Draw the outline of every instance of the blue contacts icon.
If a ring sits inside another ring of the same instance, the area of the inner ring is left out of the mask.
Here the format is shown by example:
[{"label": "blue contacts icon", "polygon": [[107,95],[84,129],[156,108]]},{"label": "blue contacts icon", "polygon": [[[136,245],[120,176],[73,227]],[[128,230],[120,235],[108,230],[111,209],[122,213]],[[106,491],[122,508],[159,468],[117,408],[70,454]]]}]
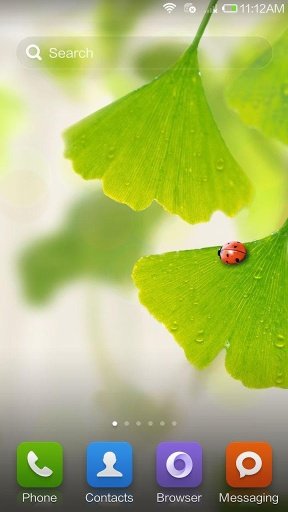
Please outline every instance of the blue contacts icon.
[{"label": "blue contacts icon", "polygon": [[87,481],[90,486],[96,488],[124,488],[131,485],[133,477],[133,453],[132,446],[127,442],[93,442],[88,445],[87,450]]}]

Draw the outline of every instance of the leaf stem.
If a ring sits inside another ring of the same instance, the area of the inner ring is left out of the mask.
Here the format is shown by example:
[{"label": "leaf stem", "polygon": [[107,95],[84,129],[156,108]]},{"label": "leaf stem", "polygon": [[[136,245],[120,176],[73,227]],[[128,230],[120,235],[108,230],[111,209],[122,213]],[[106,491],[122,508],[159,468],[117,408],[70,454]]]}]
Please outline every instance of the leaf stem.
[{"label": "leaf stem", "polygon": [[210,0],[210,2],[208,6],[205,14],[199,27],[193,42],[190,48],[194,50],[198,48],[201,39],[213,13],[213,9],[216,5],[218,1],[219,0]]},{"label": "leaf stem", "polygon": [[285,222],[280,230],[280,231],[285,232],[287,232],[288,234],[288,217]]}]

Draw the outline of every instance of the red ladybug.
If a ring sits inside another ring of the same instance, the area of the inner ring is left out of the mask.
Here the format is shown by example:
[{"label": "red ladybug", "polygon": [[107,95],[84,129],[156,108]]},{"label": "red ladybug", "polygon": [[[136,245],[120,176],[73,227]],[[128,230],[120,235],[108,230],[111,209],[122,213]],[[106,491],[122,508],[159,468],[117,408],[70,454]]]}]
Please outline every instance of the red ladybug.
[{"label": "red ladybug", "polygon": [[247,253],[247,250],[243,244],[237,241],[233,241],[223,245],[218,251],[218,254],[222,262],[226,264],[238,264],[242,262],[246,257]]}]

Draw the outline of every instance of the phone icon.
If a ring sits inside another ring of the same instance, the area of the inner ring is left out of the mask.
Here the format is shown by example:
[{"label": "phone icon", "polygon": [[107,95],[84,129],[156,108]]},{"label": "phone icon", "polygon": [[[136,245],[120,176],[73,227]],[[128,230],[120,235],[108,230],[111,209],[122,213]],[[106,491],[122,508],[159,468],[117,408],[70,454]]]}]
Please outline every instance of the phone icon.
[{"label": "phone icon", "polygon": [[60,486],[63,480],[63,448],[59,443],[53,442],[24,442],[19,445],[17,449],[17,481],[20,486],[26,488],[54,488]]},{"label": "phone icon", "polygon": [[50,477],[53,473],[53,471],[47,467],[46,466],[41,469],[37,464],[38,458],[34,451],[30,451],[28,454],[27,459],[28,464],[32,471],[37,475],[43,478],[45,478]]}]

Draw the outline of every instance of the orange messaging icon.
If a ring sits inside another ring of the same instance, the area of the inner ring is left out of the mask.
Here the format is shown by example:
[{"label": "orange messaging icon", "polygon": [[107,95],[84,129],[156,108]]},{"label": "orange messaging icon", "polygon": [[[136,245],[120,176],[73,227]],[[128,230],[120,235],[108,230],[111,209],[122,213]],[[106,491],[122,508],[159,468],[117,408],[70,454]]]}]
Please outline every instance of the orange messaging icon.
[{"label": "orange messaging icon", "polygon": [[272,448],[267,442],[233,442],[228,445],[226,449],[226,481],[231,487],[238,488],[261,488],[268,487],[272,482]]}]

